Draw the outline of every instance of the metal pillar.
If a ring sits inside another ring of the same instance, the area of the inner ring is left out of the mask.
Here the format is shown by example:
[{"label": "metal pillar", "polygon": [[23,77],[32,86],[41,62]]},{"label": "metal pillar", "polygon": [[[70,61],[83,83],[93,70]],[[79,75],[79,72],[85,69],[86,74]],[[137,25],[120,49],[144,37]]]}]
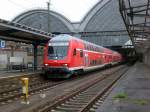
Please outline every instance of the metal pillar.
[{"label": "metal pillar", "polygon": [[37,61],[38,57],[37,59],[38,48],[37,50],[38,45],[37,44],[33,44],[34,50],[34,70],[37,70],[37,62],[38,60]]},{"label": "metal pillar", "polygon": [[48,31],[50,34],[50,22],[51,22],[50,18],[51,14],[50,16],[50,10],[51,0],[48,1],[50,2],[47,2],[47,6],[48,16]]}]

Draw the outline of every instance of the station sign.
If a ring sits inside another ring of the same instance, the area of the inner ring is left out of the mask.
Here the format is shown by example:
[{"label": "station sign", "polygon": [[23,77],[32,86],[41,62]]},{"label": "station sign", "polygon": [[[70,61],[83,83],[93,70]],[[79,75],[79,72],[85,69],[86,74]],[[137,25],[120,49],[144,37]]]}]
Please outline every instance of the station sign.
[{"label": "station sign", "polygon": [[3,40],[0,40],[0,48],[5,48],[6,44],[7,43]]}]

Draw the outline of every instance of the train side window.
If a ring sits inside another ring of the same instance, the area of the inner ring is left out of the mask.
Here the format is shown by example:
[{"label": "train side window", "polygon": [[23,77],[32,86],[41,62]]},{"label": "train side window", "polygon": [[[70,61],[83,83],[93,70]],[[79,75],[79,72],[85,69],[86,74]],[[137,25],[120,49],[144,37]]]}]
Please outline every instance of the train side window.
[{"label": "train side window", "polygon": [[83,57],[83,50],[80,50],[80,57]]},{"label": "train side window", "polygon": [[73,56],[77,55],[76,54],[76,47],[73,52]]},{"label": "train side window", "polygon": [[88,45],[86,45],[86,50],[88,50]]},{"label": "train side window", "polygon": [[87,50],[89,50],[89,46],[87,46]]}]

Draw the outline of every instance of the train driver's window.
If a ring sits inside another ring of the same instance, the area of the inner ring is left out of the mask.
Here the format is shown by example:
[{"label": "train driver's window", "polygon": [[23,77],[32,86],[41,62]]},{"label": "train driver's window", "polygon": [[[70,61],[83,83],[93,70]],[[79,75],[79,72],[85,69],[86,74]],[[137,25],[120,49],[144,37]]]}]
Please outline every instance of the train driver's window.
[{"label": "train driver's window", "polygon": [[76,48],[74,48],[73,55],[74,57],[76,54]]}]

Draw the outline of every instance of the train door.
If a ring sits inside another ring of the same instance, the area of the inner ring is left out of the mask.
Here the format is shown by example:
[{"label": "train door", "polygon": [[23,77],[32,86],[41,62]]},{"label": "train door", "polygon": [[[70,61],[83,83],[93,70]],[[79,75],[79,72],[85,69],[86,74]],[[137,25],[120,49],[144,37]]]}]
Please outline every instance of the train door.
[{"label": "train door", "polygon": [[77,67],[78,65],[78,52],[76,48],[74,48],[73,51],[72,64],[73,67]]},{"label": "train door", "polygon": [[88,66],[88,55],[89,54],[85,53],[85,58],[84,56],[85,60],[85,66]]},{"label": "train door", "polygon": [[107,55],[103,54],[103,64],[107,63],[106,62],[106,56]]}]

